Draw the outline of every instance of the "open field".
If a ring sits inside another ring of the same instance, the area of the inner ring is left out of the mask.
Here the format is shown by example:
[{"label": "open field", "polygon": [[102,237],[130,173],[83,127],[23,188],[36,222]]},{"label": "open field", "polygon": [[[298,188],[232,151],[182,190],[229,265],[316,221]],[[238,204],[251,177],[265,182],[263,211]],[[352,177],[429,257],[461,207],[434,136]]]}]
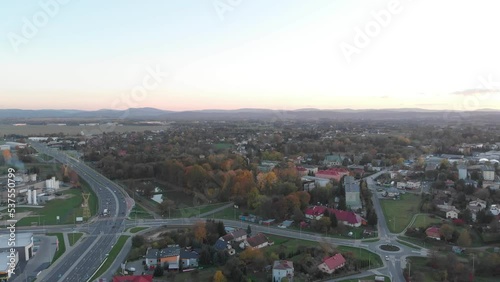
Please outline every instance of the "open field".
[{"label": "open field", "polygon": [[64,237],[63,238],[64,234],[62,233],[48,233],[45,235],[50,236],[56,236],[58,240],[58,248],[53,257],[52,262],[53,263],[60,257],[64,254],[65,250]]},{"label": "open field", "polygon": [[[31,211],[30,215],[19,220],[17,226],[43,225],[71,224],[75,222],[76,217],[82,216],[82,211],[81,204],[83,201],[82,194],[82,190],[78,189],[69,189],[62,192],[64,199],[55,199],[46,203],[43,208],[23,208],[22,211]],[[95,214],[97,210],[97,199],[95,194],[92,191],[89,200],[91,214]],[[90,192],[90,190],[84,186],[82,186],[83,192]],[[61,217],[58,223],[56,216]]]},{"label": "open field", "polygon": [[83,233],[79,233],[74,232],[66,234],[67,235],[70,246],[73,246],[83,235]]},{"label": "open field", "polygon": [[131,211],[129,215],[129,218],[133,220],[138,219],[153,219],[154,217],[138,204],[135,204]]},{"label": "open field", "polygon": [[414,222],[411,227],[414,228],[426,228],[430,225],[441,223],[443,221],[439,218],[433,217],[435,218],[433,218],[428,215],[422,215],[424,214],[420,215],[417,215]]},{"label": "open field", "polygon": [[383,265],[381,257],[377,254],[367,250],[353,247],[343,246],[336,246],[337,250],[343,253],[347,252],[351,252],[353,254],[354,258],[362,260],[369,260],[371,265],[371,268],[377,268],[382,266]]},{"label": "open field", "polygon": [[402,194],[399,200],[393,200],[385,199],[380,201],[387,223],[388,227],[391,232],[396,233],[402,232],[405,228],[410,222],[414,214],[418,212],[418,208],[420,201],[420,197],[417,195],[407,193],[403,195]]},{"label": "open field", "polygon": [[[17,126],[2,124],[0,124],[0,133],[3,137],[4,134],[8,135],[12,134],[24,136],[31,136],[62,133],[64,135],[80,135],[82,131],[85,132],[94,132],[102,133],[103,131],[100,126],[81,126],[77,125],[73,126],[69,125],[65,126],[51,125],[35,125]],[[149,126],[141,125],[124,125],[122,126],[117,126],[113,127],[103,126],[106,132],[115,132],[120,133],[136,131],[137,132],[142,132],[148,130],[154,131],[155,130],[164,130],[168,128],[168,126],[154,125]]]},{"label": "open field", "polygon": [[116,258],[119,253],[123,247],[126,241],[128,240],[129,236],[125,235],[121,235],[118,239],[116,244],[113,247],[109,253],[104,263],[89,281],[93,281],[99,277],[105,272],[106,272],[108,268],[112,265]]}]

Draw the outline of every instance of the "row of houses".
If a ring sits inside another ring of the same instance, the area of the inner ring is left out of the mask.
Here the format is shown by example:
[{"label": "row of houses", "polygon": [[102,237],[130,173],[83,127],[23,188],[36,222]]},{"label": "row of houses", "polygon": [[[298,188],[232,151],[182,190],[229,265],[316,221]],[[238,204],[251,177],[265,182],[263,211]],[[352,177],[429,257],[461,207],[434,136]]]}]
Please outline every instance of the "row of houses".
[{"label": "row of houses", "polygon": [[338,222],[341,222],[346,225],[354,227],[358,227],[362,225],[366,224],[366,221],[359,215],[351,211],[347,211],[339,210],[322,206],[313,206],[306,209],[304,213],[306,218],[313,220],[319,220],[324,214],[327,209],[330,214],[335,214],[336,218],[337,218]]},{"label": "row of houses", "polygon": [[187,249],[183,249],[178,246],[180,245],[169,245],[167,248],[161,249],[148,248],[145,257],[145,262],[148,268],[152,269],[158,265],[166,269],[171,270],[179,270],[180,267],[185,270],[188,269],[193,269],[198,267],[199,253],[195,251]]},{"label": "row of houses", "polygon": [[227,251],[229,255],[233,255],[237,252],[233,247],[233,245],[237,245],[240,249],[251,248],[258,249],[266,247],[275,243],[271,241],[263,233],[259,233],[253,236],[248,236],[245,230],[241,229],[238,229],[221,237],[215,242],[214,248],[218,251]]}]

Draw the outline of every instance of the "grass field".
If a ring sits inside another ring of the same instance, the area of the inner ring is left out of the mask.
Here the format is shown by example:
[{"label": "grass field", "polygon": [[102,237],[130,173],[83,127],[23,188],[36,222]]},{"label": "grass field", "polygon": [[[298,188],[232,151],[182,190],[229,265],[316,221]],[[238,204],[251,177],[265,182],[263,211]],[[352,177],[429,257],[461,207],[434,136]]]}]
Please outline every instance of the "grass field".
[{"label": "grass field", "polygon": [[408,193],[401,196],[399,200],[390,200],[386,199],[380,201],[387,223],[388,227],[391,232],[396,233],[402,232],[405,228],[410,222],[414,214],[418,212],[418,208],[420,201],[420,196]]},{"label": "grass field", "polygon": [[238,220],[239,215],[243,214],[246,210],[244,209],[237,209],[233,207],[229,207],[227,208],[217,212],[210,216],[212,218],[219,219]]},{"label": "grass field", "polygon": [[133,220],[137,218],[138,219],[153,219],[154,217],[138,204],[135,204],[130,213],[129,218]]},{"label": "grass field", "polygon": [[416,228],[427,228],[429,225],[441,223],[443,221],[439,218],[433,218],[428,215],[417,215],[414,222],[411,227]]},{"label": "grass field", "polygon": [[143,230],[145,230],[149,228],[147,227],[133,227],[128,230],[131,233],[137,233]]},{"label": "grass field", "polygon": [[[375,275],[371,275],[373,276],[368,276],[360,278],[353,279],[341,280],[339,281],[342,282],[357,282],[361,280],[363,280],[374,281],[375,277]],[[390,282],[390,278],[385,276],[384,275],[385,281],[386,282]]]},{"label": "grass field", "polygon": [[353,247],[343,246],[337,246],[337,248],[340,252],[344,253],[345,252],[351,252],[356,259],[369,260],[370,260],[371,264],[371,268],[375,268],[380,267],[383,265],[381,257],[379,255],[364,249],[357,248]]},{"label": "grass field", "polygon": [[284,237],[273,235],[266,235],[270,240],[274,242],[274,245],[264,248],[263,250],[265,254],[270,254],[273,252],[277,254],[281,252],[287,254],[296,252],[300,246],[309,247],[313,247],[318,246],[318,242],[296,239]]},{"label": "grass field", "polygon": [[[46,205],[42,208],[23,208],[23,211],[32,211],[31,215],[23,218],[18,221],[17,226],[29,226],[33,224],[48,225],[67,224],[71,224],[75,222],[75,218],[82,215],[81,203],[83,202],[82,191],[91,193],[89,200],[90,209],[92,215],[96,213],[97,209],[97,200],[96,195],[83,185],[82,190],[78,189],[69,189],[62,192],[62,194],[68,196],[68,198],[62,199],[55,199],[46,203]],[[58,223],[56,216],[61,217]]]},{"label": "grass field", "polygon": [[70,246],[73,246],[83,235],[83,233],[76,233],[75,232],[66,234],[67,235]]},{"label": "grass field", "polygon": [[109,253],[105,262],[104,263],[89,281],[93,281],[99,277],[105,272],[106,272],[108,268],[112,265],[118,254],[119,254],[125,243],[128,240],[129,236],[127,235],[121,235],[118,239],[116,244],[113,247]]},{"label": "grass field", "polygon": [[56,236],[58,240],[58,250],[56,251],[52,260],[52,263],[54,263],[57,259],[63,255],[66,249],[65,250],[64,236],[63,238],[64,234],[62,233],[48,233],[45,235],[50,236]]}]

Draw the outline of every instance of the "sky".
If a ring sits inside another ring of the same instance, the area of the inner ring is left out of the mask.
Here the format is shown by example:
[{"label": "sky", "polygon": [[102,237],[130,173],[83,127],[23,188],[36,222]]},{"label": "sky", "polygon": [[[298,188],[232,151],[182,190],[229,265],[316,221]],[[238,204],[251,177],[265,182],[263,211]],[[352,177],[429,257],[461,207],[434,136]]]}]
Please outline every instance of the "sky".
[{"label": "sky", "polygon": [[209,109],[265,108],[283,110],[306,108],[333,109],[366,109],[411,108],[456,110],[500,109],[500,42],[498,36],[500,0],[459,1],[395,0],[390,1],[330,0],[148,0],[26,0],[22,1],[1,1],[0,9],[0,108],[45,109],[79,109],[86,110],[149,107],[175,111]]}]

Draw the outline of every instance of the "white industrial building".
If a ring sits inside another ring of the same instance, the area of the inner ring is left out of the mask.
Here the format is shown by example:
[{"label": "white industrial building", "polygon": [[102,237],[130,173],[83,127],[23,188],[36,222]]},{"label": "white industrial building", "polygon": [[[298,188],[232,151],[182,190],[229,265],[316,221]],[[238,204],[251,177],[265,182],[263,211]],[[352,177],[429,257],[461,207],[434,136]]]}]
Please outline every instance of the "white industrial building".
[{"label": "white industrial building", "polygon": [[45,180],[45,188],[49,189],[53,189],[57,191],[58,190],[60,185],[60,181],[59,181],[55,179],[57,178],[53,177],[50,179]]},{"label": "white industrial building", "polygon": [[9,246],[9,242],[10,234],[0,234],[0,252],[10,252],[11,248],[15,249],[18,253],[19,261],[28,261],[33,255],[33,249],[34,245],[33,240],[33,233],[16,233],[15,242],[15,246]]},{"label": "white industrial building", "polygon": [[16,264],[19,260],[18,252],[11,253],[6,251],[2,251],[4,252],[0,252],[0,281],[6,281],[11,277],[11,273],[10,270],[15,269]]}]

